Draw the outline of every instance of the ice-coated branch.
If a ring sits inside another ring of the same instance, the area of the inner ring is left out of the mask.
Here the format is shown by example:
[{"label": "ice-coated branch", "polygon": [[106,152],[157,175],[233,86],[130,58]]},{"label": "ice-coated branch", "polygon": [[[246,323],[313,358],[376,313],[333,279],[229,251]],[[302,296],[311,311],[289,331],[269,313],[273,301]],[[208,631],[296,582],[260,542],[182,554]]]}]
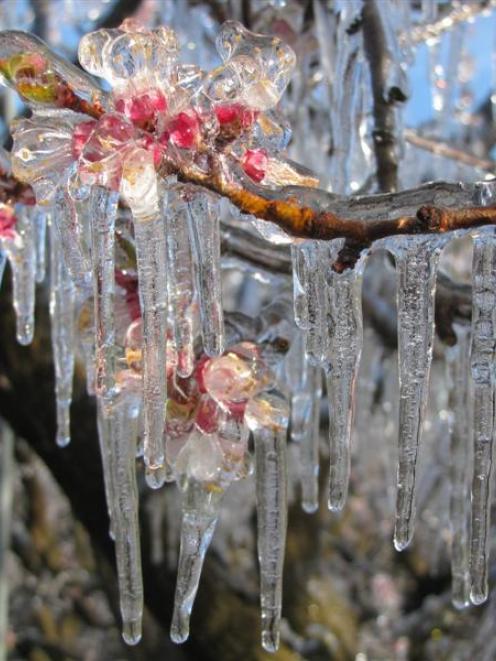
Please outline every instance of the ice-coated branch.
[{"label": "ice-coated branch", "polygon": [[402,79],[404,75],[392,49],[395,45],[388,43],[394,36],[391,26],[387,25],[391,12],[384,3],[371,0],[364,3],[363,12],[363,33],[365,52],[369,63],[373,100],[374,127],[372,132],[377,170],[377,178],[380,191],[391,192],[397,190],[398,157],[396,143],[396,129],[395,104],[406,101],[406,95]]},{"label": "ice-coated branch", "polygon": [[407,34],[400,35],[403,40],[407,39],[412,44],[416,44],[439,38],[444,33],[453,29],[457,24],[472,21],[479,15],[496,5],[495,0],[478,0],[472,2],[452,5],[447,13],[433,22],[415,27]]},{"label": "ice-coated branch", "polygon": [[422,136],[412,129],[404,129],[403,136],[405,141],[420,149],[434,154],[434,155],[449,159],[468,166],[492,173],[496,173],[496,164],[495,160],[480,158],[474,155],[453,147],[445,142]]}]

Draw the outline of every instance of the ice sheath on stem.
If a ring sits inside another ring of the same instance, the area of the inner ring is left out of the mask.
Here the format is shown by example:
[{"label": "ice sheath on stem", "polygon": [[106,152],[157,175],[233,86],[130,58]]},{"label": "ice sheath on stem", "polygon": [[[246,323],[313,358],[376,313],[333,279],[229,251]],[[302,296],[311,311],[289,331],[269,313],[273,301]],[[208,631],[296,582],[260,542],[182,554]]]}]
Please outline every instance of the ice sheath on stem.
[{"label": "ice sheath on stem", "polygon": [[56,442],[61,447],[66,446],[70,441],[70,408],[72,397],[72,387],[74,371],[75,328],[74,323],[75,288],[66,266],[58,232],[53,223],[50,226],[50,308],[52,349],[54,357],[57,428]]},{"label": "ice sheath on stem", "polygon": [[253,435],[255,447],[256,496],[257,504],[258,555],[260,567],[260,595],[261,603],[262,645],[269,653],[278,650],[282,600],[282,581],[286,539],[288,498],[287,455],[286,442],[289,412],[287,404],[283,397],[276,393],[262,393],[250,401],[245,411],[245,421]]},{"label": "ice sheath on stem", "polygon": [[203,346],[205,353],[210,356],[218,356],[224,351],[224,322],[223,317],[221,275],[220,258],[219,201],[208,194],[195,192],[188,204],[188,215],[190,238],[194,261],[194,266],[200,311],[200,317]]},{"label": "ice sheath on stem", "polygon": [[122,190],[132,212],[135,237],[140,303],[143,322],[143,407],[144,429],[144,460],[147,467],[154,469],[161,466],[165,459],[165,443],[164,434],[167,391],[166,368],[167,346],[167,260],[166,227],[164,215],[167,211],[167,196],[160,203],[157,178],[154,166],[149,154],[139,149],[134,162],[131,158],[130,163],[124,170]]},{"label": "ice sheath on stem", "polygon": [[426,410],[434,333],[434,312],[436,273],[440,252],[446,239],[441,237],[411,237],[395,239],[388,245],[396,260],[398,329],[399,387],[399,438],[394,543],[397,550],[404,550],[412,540],[414,526],[417,459],[424,415]]},{"label": "ice sheath on stem", "polygon": [[180,549],[177,573],[177,579],[174,603],[174,609],[170,635],[172,640],[176,643],[181,643],[186,641],[189,635],[189,625],[191,612],[196,595],[206,552],[210,544],[217,522],[220,503],[223,492],[193,478],[188,478],[183,488],[182,518],[180,538]]},{"label": "ice sheath on stem", "polygon": [[356,381],[360,362],[363,340],[361,290],[364,259],[360,259],[354,267],[339,273],[333,270],[333,265],[342,246],[342,240],[329,243],[325,271],[325,289],[327,297],[327,334],[325,368],[329,408],[330,481],[329,488],[329,508],[334,511],[340,511],[343,507],[347,496],[351,462],[351,441]]},{"label": "ice sheath on stem", "polygon": [[454,327],[457,340],[456,344],[446,350],[450,419],[450,502],[451,548],[452,600],[455,608],[462,608],[468,605],[470,601],[470,504],[469,496],[472,466],[472,433],[470,410],[471,395],[470,372],[470,354],[471,336],[469,327],[457,323]]},{"label": "ice sheath on stem", "polygon": [[474,405],[473,414],[474,448],[472,492],[472,522],[470,559],[471,573],[471,601],[478,605],[488,598],[488,569],[490,538],[490,514],[492,490],[492,474],[495,428],[495,368],[494,364],[496,340],[496,237],[492,229],[488,231],[482,231],[474,237],[473,246],[472,281],[472,329],[471,368],[474,385]]}]

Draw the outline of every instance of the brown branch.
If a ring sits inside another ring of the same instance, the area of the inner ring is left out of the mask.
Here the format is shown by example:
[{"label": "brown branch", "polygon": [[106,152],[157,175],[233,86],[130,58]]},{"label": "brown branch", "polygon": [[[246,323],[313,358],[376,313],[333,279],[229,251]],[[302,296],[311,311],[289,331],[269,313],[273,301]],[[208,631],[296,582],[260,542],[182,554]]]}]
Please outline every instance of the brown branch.
[{"label": "brown branch", "polygon": [[397,87],[388,87],[388,76],[389,70],[393,64],[391,55],[388,50],[385,31],[379,10],[374,0],[368,0],[364,3],[363,12],[363,38],[366,56],[369,64],[373,101],[374,128],[372,132],[377,170],[377,178],[380,192],[394,192],[397,188],[398,163],[396,145],[396,129],[395,106],[397,102],[404,102],[406,98],[402,90]]},{"label": "brown branch", "polygon": [[218,174],[208,174],[188,165],[179,165],[169,162],[167,166],[168,172],[174,172],[182,182],[196,184],[227,198],[242,212],[274,223],[294,237],[306,239],[329,240],[340,238],[350,239],[362,246],[367,246],[380,239],[397,235],[436,234],[488,225],[496,224],[496,207],[471,207],[463,209],[453,209],[431,205],[420,206],[415,216],[401,216],[397,218],[387,219],[366,220],[353,218],[343,218],[330,211],[318,211],[310,207],[300,204],[297,198],[281,199],[271,199],[260,192],[252,192]]}]

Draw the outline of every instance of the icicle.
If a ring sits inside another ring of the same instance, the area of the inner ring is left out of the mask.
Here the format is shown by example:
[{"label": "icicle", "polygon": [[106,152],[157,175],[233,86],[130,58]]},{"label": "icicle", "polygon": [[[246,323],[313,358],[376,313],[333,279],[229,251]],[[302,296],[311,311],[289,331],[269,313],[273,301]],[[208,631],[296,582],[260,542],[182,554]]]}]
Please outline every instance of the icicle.
[{"label": "icicle", "polygon": [[115,222],[117,210],[118,194],[101,187],[92,186],[88,203],[92,221],[92,250],[94,289],[94,304],[96,344],[95,351],[96,373],[96,392],[106,400],[112,399],[115,388],[115,344],[114,299],[115,286],[114,261]]},{"label": "icicle", "polygon": [[180,549],[174,605],[174,610],[170,634],[173,641],[178,644],[186,641],[189,635],[189,624],[191,612],[198,588],[205,555],[211,541],[215,529],[222,492],[215,488],[211,489],[206,484],[190,478],[184,487]]},{"label": "icicle", "polygon": [[45,211],[37,210],[33,219],[35,236],[36,256],[36,262],[35,279],[37,283],[42,283],[45,277],[46,263],[46,232],[47,216]]},{"label": "icicle", "polygon": [[471,367],[474,384],[474,411],[473,415],[474,437],[474,460],[472,490],[471,578],[471,599],[473,603],[478,604],[486,600],[488,595],[488,569],[490,534],[490,518],[493,452],[495,432],[495,376],[494,369],[496,333],[496,238],[492,230],[488,232],[482,232],[474,237],[474,247],[472,271],[472,334]]},{"label": "icicle", "polygon": [[291,248],[293,283],[293,293],[294,315],[296,325],[302,330],[308,329],[308,317],[307,313],[308,305],[306,295],[306,273],[304,253],[298,245],[292,243]]},{"label": "icicle", "polygon": [[169,303],[172,311],[172,320],[176,349],[178,358],[177,371],[179,376],[186,377],[190,376],[194,367],[194,339],[192,310],[194,294],[193,276],[187,220],[187,204],[177,196],[172,197],[173,194],[171,190],[171,198],[166,216],[167,234]]},{"label": "icicle", "polygon": [[30,344],[33,338],[34,330],[35,278],[36,256],[33,225],[28,211],[25,206],[17,205],[16,210],[17,219],[16,230],[19,236],[15,241],[15,245],[11,247],[8,254],[13,276],[13,303],[16,314],[16,333],[17,341],[24,346]]},{"label": "icicle", "polygon": [[322,377],[321,368],[311,365],[306,359],[304,348],[304,338],[302,334],[298,334],[294,341],[288,359],[289,363],[288,368],[294,372],[293,377],[291,405],[291,439],[299,445],[299,460],[302,506],[303,510],[309,513],[315,512],[318,508],[319,445],[320,441],[320,404],[322,393]]},{"label": "icicle", "polygon": [[85,234],[86,228],[90,232],[93,221],[92,216],[92,204],[89,200],[90,188],[78,184],[73,180],[58,187],[55,195],[52,216],[52,221],[59,233],[66,266],[72,278],[78,289],[91,290],[92,272],[92,261],[90,257],[89,243],[92,239],[85,240]]},{"label": "icicle", "polygon": [[113,492],[114,487],[113,480],[112,448],[109,423],[109,420],[105,413],[105,408],[101,399],[97,397],[97,421],[98,435],[103,472],[105,495],[109,520],[109,535],[111,539],[115,539],[115,532],[113,523],[114,499]]},{"label": "icicle", "polygon": [[12,431],[4,422],[0,421],[0,433],[1,437],[0,450],[0,661],[4,661],[7,657],[6,646],[6,638],[8,619],[8,579],[6,563],[8,550],[10,545],[10,536],[13,487],[13,458],[14,440]]},{"label": "icicle", "polygon": [[297,258],[296,267],[294,271],[294,289],[302,290],[297,295],[294,302],[296,316],[302,328],[306,326],[306,352],[312,364],[319,365],[325,353],[325,333],[326,307],[324,272],[322,266],[322,252],[325,248],[316,241],[310,241],[294,248],[294,253],[301,253]]},{"label": "icicle", "polygon": [[362,64],[360,56],[362,45],[362,31],[348,29],[360,18],[363,7],[362,0],[346,0],[338,3],[335,7],[335,11],[340,11],[340,18],[337,31],[336,43],[344,45],[337,52],[331,108],[331,118],[333,149],[333,156],[331,163],[330,179],[332,190],[339,193],[347,193],[353,178],[349,176],[350,170],[350,162],[353,152],[353,144],[356,137],[353,123],[357,116],[356,109],[358,100],[361,93],[360,79]]},{"label": "icicle", "polygon": [[143,320],[143,405],[144,427],[144,461],[149,468],[157,468],[164,463],[165,451],[164,431],[167,390],[166,370],[167,296],[167,272],[166,268],[167,256],[165,219],[160,209],[156,172],[149,154],[140,150],[137,155],[136,163],[129,167],[129,174],[124,173],[122,189],[133,214],[138,273],[140,302]]},{"label": "icicle", "polygon": [[469,563],[470,551],[470,505],[469,494],[472,465],[471,444],[470,404],[471,400],[470,375],[470,346],[471,336],[467,326],[455,325],[457,344],[446,351],[449,385],[449,402],[451,422],[450,429],[451,444],[450,449],[450,480],[451,484],[450,505],[450,517],[452,538],[451,547],[452,601],[455,607],[462,608],[468,605],[470,600],[470,567]]},{"label": "icicle", "polygon": [[70,441],[70,408],[72,397],[72,386],[74,370],[74,349],[75,339],[74,316],[75,292],[73,283],[66,267],[57,229],[51,224],[50,229],[50,300],[51,334],[54,359],[56,383],[55,387],[56,393],[57,429],[56,443],[61,447],[66,446]]},{"label": "icicle", "polygon": [[224,329],[220,263],[219,202],[207,194],[197,194],[188,202],[190,239],[194,258],[194,266],[199,300],[202,335],[204,351],[207,355],[214,356],[220,355],[224,349]]},{"label": "icicle", "polygon": [[446,239],[436,237],[410,237],[397,239],[389,245],[395,256],[397,278],[398,338],[399,379],[400,387],[399,414],[399,449],[397,479],[396,514],[394,542],[397,550],[403,550],[412,539],[415,514],[415,494],[417,461],[422,425],[426,409],[434,330],[434,307],[436,272],[440,251]]},{"label": "icicle", "polygon": [[137,644],[141,638],[141,621],[143,610],[143,594],[138,513],[138,497],[135,468],[135,453],[136,447],[135,426],[131,423],[137,414],[137,407],[134,399],[123,392],[115,398],[110,408],[105,413],[108,435],[106,442],[110,445],[112,516],[112,521],[115,538],[115,544],[123,638],[128,645]]},{"label": "icicle", "polygon": [[253,434],[255,447],[257,512],[258,543],[261,583],[261,603],[262,645],[266,651],[274,652],[278,649],[282,599],[282,578],[285,549],[287,521],[287,455],[286,440],[288,420],[288,408],[286,402],[280,395],[273,393],[263,393],[249,402],[245,415],[246,422]]},{"label": "icicle", "polygon": [[356,380],[360,361],[363,339],[361,289],[364,260],[362,259],[351,269],[338,273],[331,268],[343,243],[339,240],[329,245],[329,259],[326,277],[326,286],[328,302],[327,337],[327,354],[325,365],[329,410],[330,476],[329,509],[336,511],[342,510],[347,496],[351,461],[351,440]]}]

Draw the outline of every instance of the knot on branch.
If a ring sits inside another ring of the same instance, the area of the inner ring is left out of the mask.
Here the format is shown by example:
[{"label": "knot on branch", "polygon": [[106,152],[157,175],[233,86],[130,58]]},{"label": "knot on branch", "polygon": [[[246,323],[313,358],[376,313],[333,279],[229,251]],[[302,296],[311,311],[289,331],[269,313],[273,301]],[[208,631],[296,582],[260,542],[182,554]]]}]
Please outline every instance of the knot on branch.
[{"label": "knot on branch", "polygon": [[446,209],[429,205],[424,205],[417,210],[417,218],[420,224],[419,229],[419,233],[426,232],[443,232],[450,229],[450,212]]}]

